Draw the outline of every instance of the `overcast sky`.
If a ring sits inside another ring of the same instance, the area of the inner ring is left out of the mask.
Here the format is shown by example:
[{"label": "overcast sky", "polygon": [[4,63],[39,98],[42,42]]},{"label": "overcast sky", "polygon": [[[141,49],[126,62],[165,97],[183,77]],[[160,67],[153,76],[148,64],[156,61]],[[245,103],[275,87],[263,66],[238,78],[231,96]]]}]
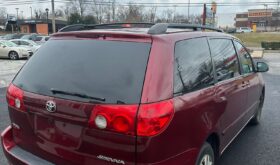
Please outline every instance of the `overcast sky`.
[{"label": "overcast sky", "polygon": [[[9,14],[16,14],[16,9],[14,8],[19,8],[19,18],[23,12],[24,17],[30,17],[31,14],[30,7],[32,7],[34,11],[35,8],[40,9],[38,8],[43,9],[47,8],[51,9],[51,5],[50,2],[42,3],[38,3],[44,1],[42,0],[0,0],[0,7],[6,7],[8,11]],[[235,14],[238,12],[245,12],[249,9],[262,9],[264,8],[263,4],[258,6],[254,5],[252,6],[218,6],[217,13],[219,25],[224,26],[228,25],[229,26],[233,26]],[[216,0],[217,3],[235,3],[242,2],[240,3],[249,2],[275,2],[280,1],[280,0]],[[160,2],[169,3],[186,3],[189,1],[187,0],[138,0],[131,1],[139,3],[142,2],[147,2],[162,3]],[[190,10],[190,14],[201,14],[203,11],[202,7],[191,7]],[[176,13],[180,14],[184,14],[187,15],[188,11],[187,12],[187,7],[179,7],[179,5],[177,5],[176,9]],[[208,3],[212,2],[212,0],[190,0],[191,3],[195,3],[199,2]],[[56,7],[59,8],[66,5],[62,3],[56,3]],[[116,1],[121,3],[121,2],[125,3],[130,1],[132,0],[116,0]],[[13,3],[20,3],[23,5],[6,5]],[[159,8],[158,10],[159,12],[164,9],[166,9],[166,7],[164,8]],[[268,7],[271,8],[275,8],[278,6],[272,6],[272,5]],[[27,2],[30,4],[23,4],[23,2]],[[174,9],[174,6],[170,8]]]}]

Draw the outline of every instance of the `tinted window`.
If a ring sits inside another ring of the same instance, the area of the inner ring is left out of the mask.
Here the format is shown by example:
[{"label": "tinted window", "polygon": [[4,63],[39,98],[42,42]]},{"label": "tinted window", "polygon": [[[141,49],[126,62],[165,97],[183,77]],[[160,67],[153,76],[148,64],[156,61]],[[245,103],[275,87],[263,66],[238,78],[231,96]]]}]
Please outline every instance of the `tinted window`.
[{"label": "tinted window", "polygon": [[30,45],[28,42],[22,41],[21,40],[21,45]]},{"label": "tinted window", "polygon": [[241,66],[242,70],[242,73],[245,74],[253,72],[253,65],[252,60],[249,53],[247,51],[245,47],[244,47],[239,43],[235,41],[234,41],[238,55],[239,55],[240,62],[242,67]]},{"label": "tinted window", "polygon": [[11,41],[14,43],[18,45],[20,45],[20,42],[18,41]]},{"label": "tinted window", "polygon": [[239,72],[239,66],[237,56],[233,45],[231,40],[225,39],[211,39],[210,42],[211,52],[216,70],[217,77],[218,81],[220,81],[232,78],[237,76],[240,75]]},{"label": "tinted window", "polygon": [[95,97],[105,98],[107,103],[114,103],[121,102],[129,104],[139,103],[143,85],[147,62],[151,45],[150,43],[123,42],[117,41],[85,40],[72,40],[51,40],[44,44],[26,64],[15,79],[13,83],[27,91],[44,95],[52,96],[82,101],[87,101],[87,100],[76,97],[58,94],[54,95],[50,90],[51,88],[58,89],[63,91],[80,93]]},{"label": "tinted window", "polygon": [[212,85],[214,81],[213,70],[209,49],[208,44],[206,38],[198,38],[194,39],[186,40],[177,42],[175,49],[174,80],[174,93],[184,93],[194,91]]},{"label": "tinted window", "polygon": [[45,40],[46,41],[48,41],[50,37],[46,37]]},{"label": "tinted window", "polygon": [[37,37],[36,36],[35,41],[41,41],[42,39],[42,37]]}]

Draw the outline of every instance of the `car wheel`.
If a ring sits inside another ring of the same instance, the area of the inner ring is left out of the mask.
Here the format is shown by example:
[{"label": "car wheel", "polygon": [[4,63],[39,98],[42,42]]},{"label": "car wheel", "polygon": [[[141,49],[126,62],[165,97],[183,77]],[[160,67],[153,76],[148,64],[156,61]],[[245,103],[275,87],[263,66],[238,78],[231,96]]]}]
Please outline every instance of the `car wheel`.
[{"label": "car wheel", "polygon": [[258,125],[260,123],[262,112],[262,110],[264,102],[264,96],[265,96],[263,92],[262,95],[261,94],[259,105],[253,118],[251,119],[250,124],[253,125]]},{"label": "car wheel", "polygon": [[19,56],[17,52],[13,51],[12,50],[9,54],[9,58],[12,60],[18,60],[19,58]]},{"label": "car wheel", "polygon": [[196,165],[214,165],[215,161],[215,158],[213,149],[211,145],[207,142],[205,142],[201,149],[197,160]]}]

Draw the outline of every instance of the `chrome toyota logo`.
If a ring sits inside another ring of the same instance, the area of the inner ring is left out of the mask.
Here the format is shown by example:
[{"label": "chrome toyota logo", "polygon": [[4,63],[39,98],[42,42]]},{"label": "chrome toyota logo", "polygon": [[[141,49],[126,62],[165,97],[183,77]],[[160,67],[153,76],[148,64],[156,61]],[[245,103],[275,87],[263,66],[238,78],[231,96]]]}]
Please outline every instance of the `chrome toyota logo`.
[{"label": "chrome toyota logo", "polygon": [[56,103],[53,101],[47,101],[46,105],[46,109],[47,111],[52,113],[56,111]]}]

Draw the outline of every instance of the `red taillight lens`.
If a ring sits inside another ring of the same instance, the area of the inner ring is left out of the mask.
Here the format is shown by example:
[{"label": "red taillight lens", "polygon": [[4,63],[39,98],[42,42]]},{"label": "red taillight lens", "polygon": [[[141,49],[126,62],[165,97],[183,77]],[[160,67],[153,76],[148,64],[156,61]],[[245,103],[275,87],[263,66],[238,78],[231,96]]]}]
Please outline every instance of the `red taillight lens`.
[{"label": "red taillight lens", "polygon": [[[138,136],[153,136],[158,134],[164,130],[170,122],[174,114],[173,100],[163,101],[158,103],[146,104],[140,105],[139,111],[137,116],[138,105],[96,105],[93,109],[89,122],[90,128],[94,128],[102,130],[110,131],[130,135],[135,135],[136,132]],[[135,130],[136,116],[137,118],[137,131]]]},{"label": "red taillight lens", "polygon": [[102,129],[115,132],[131,135],[135,135],[135,121],[138,105],[96,105],[93,109],[89,122],[89,126],[92,128]]},{"label": "red taillight lens", "polygon": [[6,96],[7,98],[8,105],[12,107],[21,111],[25,111],[25,109],[23,101],[24,92],[19,88],[12,84],[8,87],[8,88]]},{"label": "red taillight lens", "polygon": [[138,116],[137,131],[137,135],[140,136],[153,136],[158,134],[165,129],[170,122],[174,114],[174,109],[173,100],[166,100],[168,101],[164,101],[157,103],[149,104],[145,104],[141,105],[139,111]]}]

